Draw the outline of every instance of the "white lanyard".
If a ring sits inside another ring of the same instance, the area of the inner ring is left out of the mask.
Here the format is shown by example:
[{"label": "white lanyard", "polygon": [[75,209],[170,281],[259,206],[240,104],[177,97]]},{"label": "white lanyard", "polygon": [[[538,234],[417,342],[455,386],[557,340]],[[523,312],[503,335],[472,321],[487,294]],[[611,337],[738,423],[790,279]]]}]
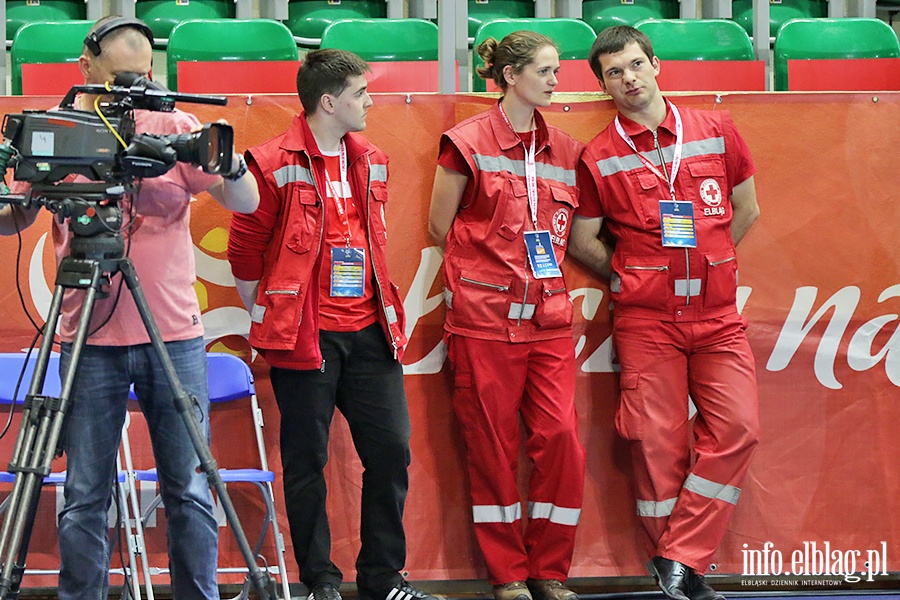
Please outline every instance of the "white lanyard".
[{"label": "white lanyard", "polygon": [[[522,144],[525,151],[525,172],[526,186],[529,206],[534,228],[537,229],[538,199],[535,152],[535,142],[537,135],[537,128],[531,132],[531,138],[530,147],[526,147],[523,141]],[[510,129],[518,136],[501,105],[499,105],[500,112]]]},{"label": "white lanyard", "polygon": [[340,146],[340,188],[330,177],[326,166],[325,171],[326,184],[332,195],[338,215],[347,229],[346,242],[347,247],[350,247],[352,235],[350,230],[349,219],[346,208],[343,202],[343,192],[349,188],[347,181],[347,161],[345,144],[342,139]]},{"label": "white lanyard", "polygon": [[[617,115],[615,119],[615,124],[618,134],[635,153],[646,168],[668,184],[672,199],[676,201],[676,196],[674,186],[674,181],[679,169],[682,156],[683,144],[683,125],[678,110],[675,105],[669,102],[675,121],[676,137],[672,167],[671,178],[665,170],[665,163],[661,165],[663,169],[662,173],[642,154],[638,152],[632,139],[625,131],[621,124]],[[661,150],[660,152],[661,160],[663,160]]]}]

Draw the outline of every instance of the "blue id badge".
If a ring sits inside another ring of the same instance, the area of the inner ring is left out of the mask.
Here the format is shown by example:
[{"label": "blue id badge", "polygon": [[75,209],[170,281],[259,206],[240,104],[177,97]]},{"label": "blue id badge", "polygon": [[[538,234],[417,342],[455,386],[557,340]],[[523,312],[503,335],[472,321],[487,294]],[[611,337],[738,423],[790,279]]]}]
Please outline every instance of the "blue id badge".
[{"label": "blue id badge", "polygon": [[696,242],[693,203],[685,201],[660,200],[660,214],[662,237],[662,246],[667,247],[675,247],[696,248]]},{"label": "blue id badge", "polygon": [[535,278],[539,279],[544,278],[560,277],[562,275],[555,254],[551,241],[550,232],[546,230],[539,231],[528,231],[524,232],[525,242],[530,264]]},{"label": "blue id badge", "polygon": [[362,297],[364,293],[365,273],[365,249],[358,247],[331,247],[331,276],[330,297]]}]

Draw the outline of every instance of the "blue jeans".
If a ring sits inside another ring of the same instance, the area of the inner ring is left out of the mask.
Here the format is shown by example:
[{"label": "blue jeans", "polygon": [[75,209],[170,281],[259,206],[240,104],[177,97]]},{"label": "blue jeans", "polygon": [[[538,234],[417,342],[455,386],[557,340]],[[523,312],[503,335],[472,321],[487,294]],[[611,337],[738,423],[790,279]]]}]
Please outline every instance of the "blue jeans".
[{"label": "blue jeans", "polygon": [[[59,583],[60,600],[106,598],[109,585],[110,548],[107,515],[116,474],[116,459],[129,396],[129,388],[132,383],[148,425],[168,524],[167,535],[173,597],[182,600],[205,600],[219,598],[216,577],[218,528],[213,514],[212,501],[205,474],[197,472],[199,461],[160,364],[150,344],[123,347],[85,346],[80,359],[70,405],[63,432],[63,447],[67,456],[67,479],[65,485],[65,506],[59,516],[58,530],[61,561]],[[182,385],[187,392],[197,398],[199,406],[194,412],[208,439],[209,433],[207,375],[207,363],[203,338],[165,343]],[[62,344],[60,370],[64,373],[71,359],[71,344]]]}]

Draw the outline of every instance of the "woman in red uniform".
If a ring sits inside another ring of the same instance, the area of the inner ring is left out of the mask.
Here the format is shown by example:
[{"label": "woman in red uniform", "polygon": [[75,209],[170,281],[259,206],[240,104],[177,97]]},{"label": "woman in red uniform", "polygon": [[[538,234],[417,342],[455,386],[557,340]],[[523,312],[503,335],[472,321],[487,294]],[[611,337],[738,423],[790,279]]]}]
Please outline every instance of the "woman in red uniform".
[{"label": "woman in red uniform", "polygon": [[[490,38],[476,49],[486,65],[477,72],[483,79],[492,79],[504,94],[500,101],[488,110],[462,122],[443,134],[430,211],[429,233],[445,251],[444,268],[446,314],[445,330],[451,363],[455,373],[454,406],[465,439],[476,536],[484,556],[496,600],[577,600],[577,596],[565,587],[582,500],[584,477],[584,450],[577,438],[577,419],[574,405],[575,377],[572,308],[561,269],[577,198],[575,172],[582,145],[560,130],[546,124],[537,107],[549,107],[559,68],[558,49],[552,40],[535,32],[517,31],[498,42]],[[520,442],[519,416],[527,431],[526,452],[533,464],[527,500],[527,524],[523,526],[516,472]]]}]

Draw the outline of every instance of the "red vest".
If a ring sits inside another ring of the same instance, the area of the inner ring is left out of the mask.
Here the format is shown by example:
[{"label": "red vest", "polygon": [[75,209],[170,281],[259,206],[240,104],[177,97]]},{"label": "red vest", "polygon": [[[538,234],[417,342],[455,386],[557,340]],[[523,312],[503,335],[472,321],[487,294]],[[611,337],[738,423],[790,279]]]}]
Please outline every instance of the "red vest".
[{"label": "red vest", "polygon": [[[323,202],[325,185],[324,161],[318,160],[311,164],[308,140],[312,135],[302,116],[298,116],[286,133],[248,151],[265,177],[260,186],[265,185],[281,204],[281,214],[265,253],[265,265],[256,302],[251,313],[250,343],[256,349],[294,351],[293,360],[303,360],[302,368],[319,368],[322,359],[319,347],[318,303],[319,269],[326,268],[323,252],[325,223]],[[407,340],[404,332],[405,322],[402,301],[397,290],[388,277],[386,254],[387,236],[384,209],[387,198],[388,157],[363,137],[349,132],[344,138],[348,157],[348,179],[354,198],[366,198],[361,204],[368,246],[366,250],[372,269],[379,309],[378,316],[388,343],[400,359]]]},{"label": "red vest", "polygon": [[[563,277],[535,279],[529,264],[523,232],[535,229],[530,212],[525,177],[525,151],[523,143],[502,116],[498,106],[462,122],[444,134],[440,144],[454,143],[468,163],[472,173],[460,207],[448,236],[444,259],[445,296],[447,311],[445,327],[448,332],[483,339],[522,342],[570,336],[573,310]],[[548,126],[536,110],[537,137],[535,154],[538,196],[537,230],[549,230],[558,264],[563,262],[574,211],[577,206],[576,165],[583,146],[558,129]]]},{"label": "red vest", "polygon": [[[683,108],[679,110],[683,122],[684,140],[681,163],[674,184],[676,199],[693,203],[697,248],[690,249],[662,247],[659,201],[671,199],[667,183],[649,170],[611,124],[587,146],[582,160],[592,174],[597,187],[603,216],[617,243],[612,261],[611,293],[616,313],[620,315],[677,321],[701,320],[736,312],[737,261],[730,229],[732,214],[730,198],[733,187],[747,179],[752,173],[731,173],[725,154],[736,150],[728,145],[738,135],[727,111],[700,111]],[[651,131],[619,115],[623,128],[631,137],[638,151],[659,169],[660,162]],[[674,119],[670,108],[657,132],[670,175],[675,146]]]}]

